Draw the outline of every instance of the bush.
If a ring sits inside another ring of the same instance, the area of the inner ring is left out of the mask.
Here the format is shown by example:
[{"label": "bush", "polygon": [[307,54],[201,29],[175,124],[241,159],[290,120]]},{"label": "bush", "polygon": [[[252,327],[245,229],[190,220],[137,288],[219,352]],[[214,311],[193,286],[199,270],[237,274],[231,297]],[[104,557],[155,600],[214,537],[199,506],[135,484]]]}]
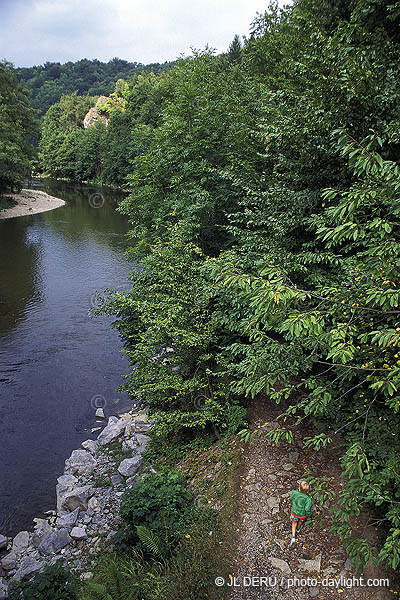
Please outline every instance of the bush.
[{"label": "bush", "polygon": [[11,596],[9,600],[75,600],[77,597],[78,581],[69,570],[64,568],[61,560],[59,560],[53,565],[48,565],[44,567],[43,571],[37,574],[31,582],[20,583],[17,588]]},{"label": "bush", "polygon": [[158,535],[163,553],[167,552],[174,545],[176,540],[185,532],[189,523],[196,518],[196,509],[193,504],[191,495],[186,486],[184,478],[176,471],[166,473],[160,472],[146,475],[140,480],[135,488],[126,491],[121,502],[120,514],[123,520],[123,524],[115,540],[117,547],[132,545],[144,549],[136,530],[137,526],[144,526]]}]

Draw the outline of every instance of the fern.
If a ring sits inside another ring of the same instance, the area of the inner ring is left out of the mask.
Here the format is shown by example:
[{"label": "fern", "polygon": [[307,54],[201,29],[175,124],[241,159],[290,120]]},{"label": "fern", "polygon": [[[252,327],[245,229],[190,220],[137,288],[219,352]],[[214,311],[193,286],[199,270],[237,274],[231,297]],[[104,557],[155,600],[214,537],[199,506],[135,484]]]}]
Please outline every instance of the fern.
[{"label": "fern", "polygon": [[155,557],[160,557],[162,554],[160,541],[157,535],[152,530],[147,527],[143,526],[137,526],[136,531],[139,539],[145,547],[147,551]]}]

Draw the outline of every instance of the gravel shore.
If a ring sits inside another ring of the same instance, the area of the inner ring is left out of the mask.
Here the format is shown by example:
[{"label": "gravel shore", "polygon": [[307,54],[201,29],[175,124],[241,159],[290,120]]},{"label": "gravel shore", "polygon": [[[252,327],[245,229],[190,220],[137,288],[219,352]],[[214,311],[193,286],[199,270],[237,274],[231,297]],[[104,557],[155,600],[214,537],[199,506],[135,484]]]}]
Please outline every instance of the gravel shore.
[{"label": "gravel shore", "polygon": [[47,194],[43,192],[35,190],[24,190],[19,193],[7,194],[7,197],[11,198],[18,203],[17,204],[0,212],[0,220],[16,217],[40,213],[58,208],[64,205],[65,201]]}]

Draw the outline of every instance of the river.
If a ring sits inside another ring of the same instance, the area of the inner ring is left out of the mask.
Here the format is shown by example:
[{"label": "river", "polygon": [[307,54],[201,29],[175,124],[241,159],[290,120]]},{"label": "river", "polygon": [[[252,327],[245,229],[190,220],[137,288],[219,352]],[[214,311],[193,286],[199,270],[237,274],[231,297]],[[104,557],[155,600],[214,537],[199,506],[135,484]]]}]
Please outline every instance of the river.
[{"label": "river", "polygon": [[116,391],[128,369],[127,361],[121,353],[121,344],[117,331],[110,329],[111,319],[107,317],[89,318],[88,311],[104,288],[128,289],[132,265],[125,257],[127,219],[114,210],[121,195],[107,189],[47,180],[33,180],[29,186],[43,190],[66,201],[66,205],[53,211],[0,221],[0,534],[12,535],[21,529],[33,527],[32,519],[55,506],[55,478],[62,473],[64,461],[83,440],[97,437],[90,429],[104,425],[95,418],[96,407],[104,406],[106,415],[123,413],[130,405],[127,395]]}]

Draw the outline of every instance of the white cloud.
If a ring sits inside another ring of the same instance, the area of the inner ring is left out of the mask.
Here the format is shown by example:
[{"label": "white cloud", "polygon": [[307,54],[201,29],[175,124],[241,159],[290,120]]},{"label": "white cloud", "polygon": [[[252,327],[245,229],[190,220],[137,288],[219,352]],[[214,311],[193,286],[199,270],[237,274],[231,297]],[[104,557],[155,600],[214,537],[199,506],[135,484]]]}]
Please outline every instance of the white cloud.
[{"label": "white cloud", "polygon": [[190,47],[203,48],[207,44],[221,52],[226,49],[235,34],[247,34],[250,24],[257,12],[264,12],[267,7],[265,0],[169,0],[65,0],[0,0],[0,57],[14,62],[16,66],[27,66],[48,61],[73,61],[83,58],[96,58],[106,61],[115,56],[128,60],[146,63],[173,60],[182,54],[190,54]]}]

